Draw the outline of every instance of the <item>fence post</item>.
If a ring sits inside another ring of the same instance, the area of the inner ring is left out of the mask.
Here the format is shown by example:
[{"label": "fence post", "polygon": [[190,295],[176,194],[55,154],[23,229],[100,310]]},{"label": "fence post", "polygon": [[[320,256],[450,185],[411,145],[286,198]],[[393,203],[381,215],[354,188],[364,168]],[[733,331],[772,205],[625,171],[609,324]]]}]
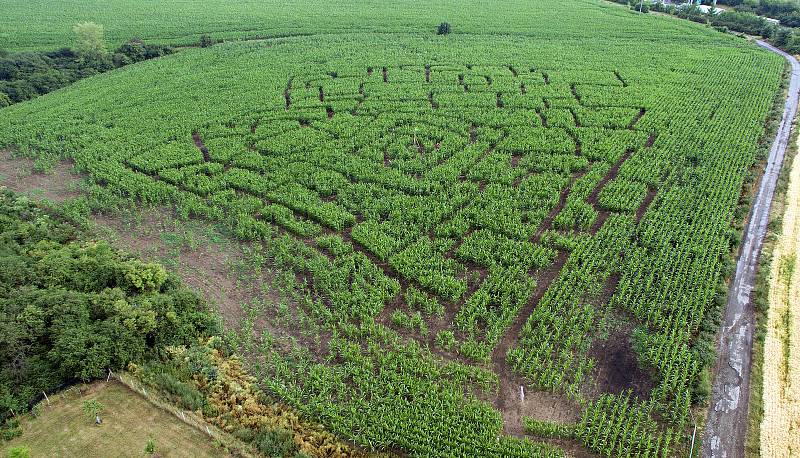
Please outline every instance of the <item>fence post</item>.
[{"label": "fence post", "polygon": [[49,407],[51,405],[48,397],[46,393],[46,392],[43,391],[43,394],[48,404]]},{"label": "fence post", "polygon": [[108,372],[107,381],[108,383],[112,374],[111,370],[110,369],[109,367]]}]

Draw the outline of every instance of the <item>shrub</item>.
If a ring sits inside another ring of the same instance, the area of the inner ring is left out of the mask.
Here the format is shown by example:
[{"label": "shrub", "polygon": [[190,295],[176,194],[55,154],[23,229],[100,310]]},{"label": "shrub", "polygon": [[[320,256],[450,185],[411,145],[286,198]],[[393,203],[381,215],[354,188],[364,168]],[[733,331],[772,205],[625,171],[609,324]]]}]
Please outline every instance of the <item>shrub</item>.
[{"label": "shrub", "polygon": [[283,430],[264,428],[259,431],[256,437],[255,441],[257,449],[266,456],[273,457],[284,457],[293,456],[297,451],[296,446],[290,433]]},{"label": "shrub", "polygon": [[437,28],[437,35],[445,35],[450,33],[451,32],[451,28],[448,22],[441,22]]},{"label": "shrub", "polygon": [[792,34],[791,30],[787,28],[781,27],[777,28],[772,36],[772,41],[774,45],[778,47],[782,47],[786,46],[791,38]]},{"label": "shrub", "polygon": [[7,458],[30,458],[30,449],[26,446],[17,446],[9,449],[7,453]]},{"label": "shrub", "polygon": [[96,400],[88,400],[90,401],[85,401],[83,405],[83,412],[93,420],[98,417],[104,408],[103,404]]},{"label": "shrub", "polygon": [[209,47],[213,45],[215,43],[213,39],[207,34],[204,34],[200,36],[199,46],[203,48]]}]

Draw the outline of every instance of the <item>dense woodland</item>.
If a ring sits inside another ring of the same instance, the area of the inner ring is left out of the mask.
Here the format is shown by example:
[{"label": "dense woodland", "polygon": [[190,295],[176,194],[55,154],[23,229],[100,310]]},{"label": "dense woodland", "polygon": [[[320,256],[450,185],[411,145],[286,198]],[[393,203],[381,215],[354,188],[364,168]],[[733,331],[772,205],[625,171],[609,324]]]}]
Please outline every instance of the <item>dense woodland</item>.
[{"label": "dense woodland", "polygon": [[84,78],[140,61],[162,56],[174,52],[173,47],[147,44],[138,39],[133,39],[117,48],[113,53],[102,52],[96,53],[65,47],[54,51],[11,53],[0,49],[0,107],[24,101],[52,91]]},{"label": "dense woodland", "polygon": [[198,337],[213,335],[219,331],[218,322],[198,297],[184,288],[159,265],[146,263],[125,255],[105,243],[81,239],[79,230],[72,224],[49,214],[24,198],[16,198],[8,191],[1,191],[0,198],[0,413],[4,418],[23,411],[44,392],[50,392],[70,382],[99,378],[132,362],[141,362],[168,345],[183,345],[195,342]]}]

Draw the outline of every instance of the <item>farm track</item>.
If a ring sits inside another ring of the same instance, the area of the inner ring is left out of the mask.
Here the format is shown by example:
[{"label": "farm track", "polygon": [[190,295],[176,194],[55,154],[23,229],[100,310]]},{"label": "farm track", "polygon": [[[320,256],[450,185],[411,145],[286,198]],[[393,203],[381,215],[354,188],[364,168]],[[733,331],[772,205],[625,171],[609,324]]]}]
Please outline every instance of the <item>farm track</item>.
[{"label": "farm track", "polygon": [[702,457],[719,458],[743,457],[746,440],[752,349],[755,321],[754,311],[750,299],[754,286],[760,252],[767,228],[772,201],[798,105],[798,93],[800,89],[800,64],[794,57],[758,39],[758,45],[787,59],[792,67],[788,94],[778,132],[770,150],[764,174],[755,198],[745,233],[743,246],[730,287],[719,339],[718,356],[712,390],[712,395],[701,453]]}]

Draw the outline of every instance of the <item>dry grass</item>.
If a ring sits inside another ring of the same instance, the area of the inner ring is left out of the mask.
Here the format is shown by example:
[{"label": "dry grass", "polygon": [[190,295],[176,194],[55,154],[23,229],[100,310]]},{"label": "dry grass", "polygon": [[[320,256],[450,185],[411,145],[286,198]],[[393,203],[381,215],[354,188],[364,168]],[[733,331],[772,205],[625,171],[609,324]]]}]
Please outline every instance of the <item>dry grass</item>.
[{"label": "dry grass", "polygon": [[796,159],[792,165],[790,180],[786,198],[781,236],[775,244],[770,275],[767,333],[764,344],[763,383],[763,419],[761,424],[760,451],[762,457],[781,457],[800,456],[800,361],[796,358],[800,351],[800,273],[797,254],[800,249],[800,163]]},{"label": "dry grass", "polygon": [[[138,394],[118,382],[99,382],[88,386],[86,392],[55,401],[51,407],[45,407],[38,418],[28,417],[22,421],[23,435],[3,445],[2,457],[10,447],[24,445],[30,448],[32,457],[146,457],[144,450],[149,438],[154,438],[156,453],[161,457],[209,457],[224,456],[223,451],[214,447],[208,436],[184,423],[170,414],[152,405]],[[96,427],[83,411],[83,401],[96,399],[105,406],[102,414],[103,425]]]}]

